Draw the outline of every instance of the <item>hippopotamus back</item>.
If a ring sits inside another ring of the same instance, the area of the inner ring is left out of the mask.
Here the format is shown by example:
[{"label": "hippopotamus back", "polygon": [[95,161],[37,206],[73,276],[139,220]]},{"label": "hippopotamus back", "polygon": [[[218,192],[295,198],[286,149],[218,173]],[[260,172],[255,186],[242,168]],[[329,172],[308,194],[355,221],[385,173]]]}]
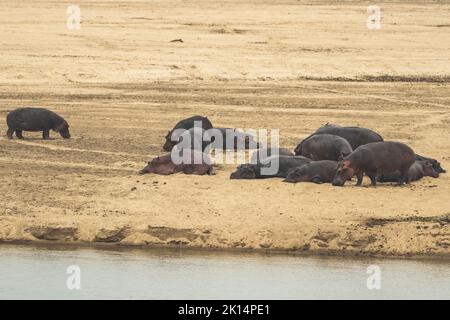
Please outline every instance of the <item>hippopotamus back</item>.
[{"label": "hippopotamus back", "polygon": [[288,156],[294,156],[294,155],[289,149],[285,148],[275,147],[271,147],[273,148],[263,148],[256,151],[252,154],[251,161],[249,161],[253,164],[256,164],[260,162],[264,163],[265,162],[273,155]]},{"label": "hippopotamus back", "polygon": [[336,161],[350,154],[353,150],[349,142],[345,139],[337,135],[323,133],[314,134],[299,143],[295,150],[296,155],[301,155],[309,158],[313,160],[313,161],[328,160]]},{"label": "hippopotamus back", "polygon": [[315,134],[321,133],[326,134],[336,135],[341,137],[347,140],[350,144],[353,150],[357,149],[359,146],[374,142],[382,142],[384,141],[380,134],[372,130],[366,128],[356,127],[343,127],[336,125],[331,124],[327,124],[316,130]]},{"label": "hippopotamus back", "polygon": [[338,165],[338,161],[324,160],[319,161],[313,161],[303,165],[303,166],[290,169],[286,178],[283,182],[289,182],[294,183],[301,182],[326,183],[331,183],[335,175]]},{"label": "hippopotamus back", "polygon": [[171,151],[174,146],[176,145],[177,141],[172,141],[172,134],[173,134],[175,130],[180,129],[188,130],[192,128],[194,128],[195,124],[199,123],[201,128],[205,130],[211,129],[213,126],[209,119],[206,117],[196,115],[179,121],[167,134],[165,138],[165,143],[163,147],[164,151]]}]

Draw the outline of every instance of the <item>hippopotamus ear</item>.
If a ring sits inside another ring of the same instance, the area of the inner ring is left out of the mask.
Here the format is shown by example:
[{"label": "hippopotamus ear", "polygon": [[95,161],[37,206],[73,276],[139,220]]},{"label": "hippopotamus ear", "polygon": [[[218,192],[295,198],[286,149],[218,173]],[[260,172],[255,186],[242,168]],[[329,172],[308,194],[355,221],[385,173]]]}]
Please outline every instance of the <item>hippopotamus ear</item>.
[{"label": "hippopotamus ear", "polygon": [[345,169],[349,167],[350,162],[347,160],[343,160],[342,163],[342,168]]}]

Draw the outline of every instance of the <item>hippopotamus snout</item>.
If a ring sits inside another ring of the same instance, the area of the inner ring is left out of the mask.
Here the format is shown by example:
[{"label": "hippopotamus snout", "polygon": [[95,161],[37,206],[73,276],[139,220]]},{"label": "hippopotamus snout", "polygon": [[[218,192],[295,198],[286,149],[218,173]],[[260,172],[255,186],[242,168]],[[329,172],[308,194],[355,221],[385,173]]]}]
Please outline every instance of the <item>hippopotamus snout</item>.
[{"label": "hippopotamus snout", "polygon": [[62,130],[59,132],[61,136],[65,139],[70,139],[71,137],[71,135],[68,129],[66,130]]},{"label": "hippopotamus snout", "polygon": [[333,186],[337,186],[341,187],[344,186],[344,181],[339,179],[335,179],[337,180],[333,180],[332,183]]}]

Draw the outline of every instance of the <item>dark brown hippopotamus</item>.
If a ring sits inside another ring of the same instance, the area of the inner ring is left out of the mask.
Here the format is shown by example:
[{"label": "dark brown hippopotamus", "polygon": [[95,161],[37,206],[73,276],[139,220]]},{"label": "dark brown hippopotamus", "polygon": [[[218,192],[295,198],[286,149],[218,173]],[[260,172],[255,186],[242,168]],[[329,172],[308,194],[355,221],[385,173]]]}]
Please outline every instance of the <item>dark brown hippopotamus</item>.
[{"label": "dark brown hippopotamus", "polygon": [[285,156],[294,156],[294,152],[293,154],[289,149],[285,148],[276,147],[273,147],[269,148],[263,148],[258,150],[253,153],[250,162],[252,164],[256,164],[260,162],[263,163],[267,162],[267,161],[270,157],[274,155]]},{"label": "dark brown hippopotamus", "polygon": [[296,183],[299,182],[311,182],[319,184],[326,183],[331,183],[335,176],[337,169],[338,165],[338,161],[324,160],[319,161],[314,161],[306,164],[300,167],[290,169],[286,177],[283,181],[286,182]]},{"label": "dark brown hippopotamus", "polygon": [[[410,181],[418,181],[424,177],[429,176],[435,178],[439,178],[439,173],[435,171],[432,164],[428,161],[417,161],[417,159],[409,169],[408,173]],[[400,172],[395,172],[378,177],[378,182],[399,182],[400,178]]]},{"label": "dark brown hippopotamus", "polygon": [[214,173],[213,166],[211,165],[211,161],[208,155],[204,154],[201,152],[190,150],[183,150],[184,152],[188,152],[187,161],[180,163],[175,163],[172,157],[172,154],[170,153],[163,156],[157,157],[150,161],[147,166],[142,169],[138,174],[156,173],[154,174],[168,175],[180,172],[187,174],[206,175],[204,174],[213,175]]},{"label": "dark brown hippopotamus", "polygon": [[[236,171],[231,174],[230,179],[260,179],[276,177],[280,177],[285,178],[290,168],[298,167],[310,162],[312,160],[305,157],[299,156],[271,156],[268,162],[264,163],[250,164],[244,164],[239,166]],[[274,170],[270,172],[265,171],[271,167],[272,165]]]},{"label": "dark brown hippopotamus", "polygon": [[353,151],[352,147],[348,141],[340,136],[328,134],[315,134],[305,139],[299,143],[295,150],[295,154],[307,157],[313,160],[313,161],[328,160],[336,161],[340,160],[348,155]]},{"label": "dark brown hippopotamus", "polygon": [[27,131],[33,132],[42,131],[44,140],[50,140],[50,130],[57,132],[65,139],[69,139],[71,136],[69,130],[69,125],[66,120],[57,114],[49,110],[42,108],[19,108],[9,113],[6,120],[8,127],[7,135],[9,139],[13,139],[13,133],[16,133],[17,138],[22,139],[24,138],[22,132]]},{"label": "dark brown hippopotamus", "polygon": [[441,165],[437,160],[430,158],[426,157],[416,154],[416,161],[426,161],[430,163],[435,171],[439,174],[442,173],[446,173],[446,171],[445,169],[441,167]]},{"label": "dark brown hippopotamus", "polygon": [[380,134],[372,130],[366,128],[356,127],[343,127],[336,125],[331,124],[327,124],[316,130],[315,134],[328,134],[340,136],[348,141],[354,150],[360,146],[370,143],[377,142],[382,142],[384,141]]},{"label": "dark brown hippopotamus", "polygon": [[396,142],[376,142],[360,146],[353,152],[342,160],[339,164],[335,177],[331,183],[335,186],[343,186],[345,182],[355,175],[357,176],[357,184],[359,187],[362,183],[364,173],[371,179],[372,186],[376,186],[377,181],[377,177],[397,171],[401,172],[398,184],[409,183],[409,169],[415,161],[415,153],[410,147],[402,143]]},{"label": "dark brown hippopotamus", "polygon": [[172,136],[177,129],[182,129],[186,130],[194,128],[195,124],[200,124],[200,127],[204,130],[212,129],[213,125],[207,117],[196,115],[189,118],[181,120],[175,125],[173,129],[168,132],[165,138],[165,143],[163,147],[164,151],[171,151],[173,147],[177,144],[179,135],[175,137]]}]

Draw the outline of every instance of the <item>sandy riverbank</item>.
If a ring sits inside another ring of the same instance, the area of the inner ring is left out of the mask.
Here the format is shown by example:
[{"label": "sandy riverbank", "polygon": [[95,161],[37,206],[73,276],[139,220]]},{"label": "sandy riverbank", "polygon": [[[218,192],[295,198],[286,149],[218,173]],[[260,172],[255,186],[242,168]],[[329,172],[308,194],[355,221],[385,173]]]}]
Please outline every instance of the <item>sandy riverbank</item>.
[{"label": "sandy riverbank", "polygon": [[[0,5],[2,53],[0,64],[0,117],[6,117],[7,111],[23,105],[46,106],[62,114],[71,124],[73,140],[42,141],[39,134],[26,133],[26,141],[0,139],[0,241],[106,242],[127,245],[181,245],[190,247],[286,250],[309,253],[450,256],[450,178],[448,174],[438,179],[427,178],[406,187],[384,185],[374,188],[348,186],[336,189],[329,185],[286,184],[276,179],[260,181],[229,181],[234,166],[220,166],[215,176],[207,177],[176,175],[165,177],[152,175],[138,176],[137,172],[153,156],[160,154],[165,133],[178,119],[194,114],[207,114],[215,125],[245,128],[280,128],[282,146],[294,148],[298,140],[326,122],[371,127],[388,139],[408,143],[419,153],[438,159],[446,169],[450,168],[450,102],[448,25],[450,5],[444,4],[401,3],[381,5],[384,11],[383,28],[376,34],[365,29],[366,4],[352,1],[342,5],[332,2],[289,2],[278,4],[229,1],[220,7],[211,0],[188,3],[151,2],[120,2],[121,6],[81,1],[83,23],[80,31],[65,29],[65,6],[43,1]],[[184,43],[170,43],[174,38],[182,38]],[[6,126],[0,122],[0,132],[6,131]]]}]

